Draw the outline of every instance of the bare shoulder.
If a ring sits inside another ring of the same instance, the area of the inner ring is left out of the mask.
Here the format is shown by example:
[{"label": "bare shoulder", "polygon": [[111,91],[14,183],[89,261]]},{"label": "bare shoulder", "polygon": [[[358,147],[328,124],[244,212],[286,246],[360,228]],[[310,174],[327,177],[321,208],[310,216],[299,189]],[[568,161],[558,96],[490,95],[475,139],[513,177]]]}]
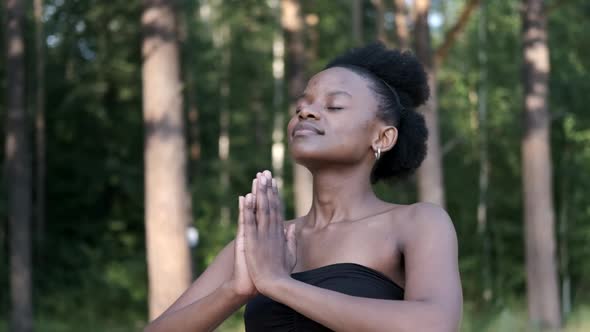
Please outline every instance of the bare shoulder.
[{"label": "bare shoulder", "polygon": [[433,237],[446,239],[449,242],[456,242],[456,232],[451,218],[445,209],[436,204],[425,202],[418,202],[404,207],[404,220],[402,230],[405,241],[412,241],[420,239],[430,239]]}]

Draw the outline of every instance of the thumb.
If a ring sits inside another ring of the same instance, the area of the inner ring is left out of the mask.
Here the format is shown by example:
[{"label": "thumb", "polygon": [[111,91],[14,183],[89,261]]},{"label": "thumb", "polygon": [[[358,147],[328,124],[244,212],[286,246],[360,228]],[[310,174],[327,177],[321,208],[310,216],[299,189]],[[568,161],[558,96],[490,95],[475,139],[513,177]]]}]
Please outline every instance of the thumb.
[{"label": "thumb", "polygon": [[237,237],[239,238],[244,236],[244,198],[243,196],[239,196],[239,212],[237,230]]},{"label": "thumb", "polygon": [[295,224],[292,224],[288,226],[287,233],[287,240],[288,248],[290,252],[295,253],[296,251],[296,243],[295,228]]}]

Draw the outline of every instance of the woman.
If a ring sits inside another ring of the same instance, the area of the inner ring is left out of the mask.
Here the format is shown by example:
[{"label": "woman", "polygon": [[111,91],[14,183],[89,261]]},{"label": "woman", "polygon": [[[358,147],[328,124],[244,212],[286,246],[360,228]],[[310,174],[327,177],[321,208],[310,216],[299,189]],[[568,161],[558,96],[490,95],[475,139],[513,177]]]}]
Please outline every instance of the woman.
[{"label": "woman", "polygon": [[370,185],[382,179],[406,177],[416,170],[425,157],[427,132],[423,117],[414,109],[426,101],[429,93],[425,71],[413,55],[384,48],[382,44],[371,44],[339,56],[311,79],[297,103],[296,111],[288,125],[289,147],[294,160],[308,168],[313,173],[313,203],[307,215],[283,223],[276,182],[268,170],[257,174],[251,193],[239,198],[240,212],[237,238],[226,246],[207,269],[169,309],[147,327],[145,331],[211,331],[236,310],[246,303],[245,319],[246,331],[458,331],[462,309],[462,294],[458,270],[456,234],[450,218],[442,208],[428,203],[405,205],[387,203],[377,198]]}]

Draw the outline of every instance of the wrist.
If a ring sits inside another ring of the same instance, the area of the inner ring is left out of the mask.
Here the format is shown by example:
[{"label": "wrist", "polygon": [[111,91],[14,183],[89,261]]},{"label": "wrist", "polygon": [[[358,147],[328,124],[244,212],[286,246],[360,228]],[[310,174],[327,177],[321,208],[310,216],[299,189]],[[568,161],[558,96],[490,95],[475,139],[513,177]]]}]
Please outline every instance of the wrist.
[{"label": "wrist", "polygon": [[234,281],[230,280],[223,283],[220,287],[224,293],[225,293],[232,299],[236,301],[241,303],[245,303],[257,295],[256,292],[252,293],[245,293],[238,291]]},{"label": "wrist", "polygon": [[294,280],[289,276],[285,276],[281,277],[277,277],[269,278],[265,280],[258,283],[257,288],[260,293],[268,297],[273,298],[276,294],[281,292],[281,289],[284,289],[284,287],[288,287],[288,284]]}]

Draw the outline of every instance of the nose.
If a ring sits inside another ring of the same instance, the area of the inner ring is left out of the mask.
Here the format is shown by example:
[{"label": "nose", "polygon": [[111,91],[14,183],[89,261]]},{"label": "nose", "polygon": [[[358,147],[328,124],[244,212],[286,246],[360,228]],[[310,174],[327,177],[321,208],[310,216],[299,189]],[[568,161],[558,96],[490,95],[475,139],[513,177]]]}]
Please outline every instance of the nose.
[{"label": "nose", "polygon": [[299,110],[298,115],[299,119],[303,120],[304,119],[309,119],[309,118],[318,120],[320,117],[319,113],[313,105],[305,105],[307,106],[302,106]]}]

